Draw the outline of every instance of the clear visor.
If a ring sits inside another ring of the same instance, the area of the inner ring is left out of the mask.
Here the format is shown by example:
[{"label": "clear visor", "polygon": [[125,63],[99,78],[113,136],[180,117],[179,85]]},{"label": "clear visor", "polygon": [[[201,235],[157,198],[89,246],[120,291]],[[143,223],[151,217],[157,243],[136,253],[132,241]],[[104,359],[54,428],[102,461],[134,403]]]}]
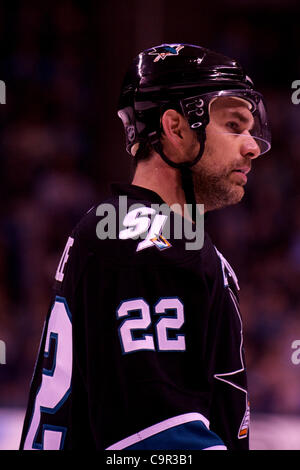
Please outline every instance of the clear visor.
[{"label": "clear visor", "polygon": [[251,150],[259,149],[259,154],[261,155],[267,152],[271,147],[271,136],[267,120],[266,112],[262,97],[259,93],[249,90],[226,90],[220,92],[212,97],[206,96],[210,121],[214,123],[214,126],[217,132],[226,133],[244,139]]},{"label": "clear visor", "polygon": [[[240,138],[247,139],[247,143],[256,148],[256,153],[261,154],[266,153],[271,147],[271,135],[267,119],[267,115],[262,95],[254,90],[246,89],[229,89],[216,91],[187,98],[181,101],[181,105],[184,113],[188,120],[192,129],[202,128],[203,124],[213,123],[214,128],[216,132],[226,133]],[[257,151],[258,146],[259,153]]]}]

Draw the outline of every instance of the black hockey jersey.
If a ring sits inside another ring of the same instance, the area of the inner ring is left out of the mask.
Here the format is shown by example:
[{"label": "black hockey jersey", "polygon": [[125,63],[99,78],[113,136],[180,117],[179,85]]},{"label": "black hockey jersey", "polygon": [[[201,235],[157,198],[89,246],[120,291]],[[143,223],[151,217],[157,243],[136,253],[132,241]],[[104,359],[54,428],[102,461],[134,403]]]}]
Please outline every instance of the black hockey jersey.
[{"label": "black hockey jersey", "polygon": [[[38,357],[32,381],[21,441],[20,449],[96,449],[100,450],[169,449],[248,449],[249,409],[243,348],[242,325],[238,302],[238,283],[233,270],[205,233],[203,247],[188,250],[186,235],[176,236],[175,229],[184,219],[171,210],[168,216],[159,214],[156,207],[165,203],[155,192],[132,185],[117,185],[111,198],[88,212],[69,237],[55,276],[55,286],[44,328]],[[162,229],[167,217],[170,229],[167,236]],[[124,197],[128,207],[123,207]]]}]

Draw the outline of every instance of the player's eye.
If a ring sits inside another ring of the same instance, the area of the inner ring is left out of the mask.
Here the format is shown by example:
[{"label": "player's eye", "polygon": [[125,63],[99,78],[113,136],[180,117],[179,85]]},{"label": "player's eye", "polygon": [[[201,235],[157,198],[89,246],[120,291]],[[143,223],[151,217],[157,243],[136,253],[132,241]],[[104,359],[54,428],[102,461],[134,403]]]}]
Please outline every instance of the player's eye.
[{"label": "player's eye", "polygon": [[241,133],[242,131],[240,123],[239,123],[236,121],[230,121],[226,122],[226,128],[228,129],[232,132]]}]

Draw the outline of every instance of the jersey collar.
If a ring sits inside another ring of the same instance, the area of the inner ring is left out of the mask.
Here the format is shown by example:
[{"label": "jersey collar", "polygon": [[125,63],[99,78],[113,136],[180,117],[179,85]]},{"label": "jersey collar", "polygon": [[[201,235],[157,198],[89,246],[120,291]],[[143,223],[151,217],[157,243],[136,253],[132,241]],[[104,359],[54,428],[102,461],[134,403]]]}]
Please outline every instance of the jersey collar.
[{"label": "jersey collar", "polygon": [[112,183],[111,186],[112,193],[115,195],[126,195],[134,199],[139,200],[152,202],[154,203],[165,204],[165,201],[155,192],[146,188],[130,184],[120,183]]}]

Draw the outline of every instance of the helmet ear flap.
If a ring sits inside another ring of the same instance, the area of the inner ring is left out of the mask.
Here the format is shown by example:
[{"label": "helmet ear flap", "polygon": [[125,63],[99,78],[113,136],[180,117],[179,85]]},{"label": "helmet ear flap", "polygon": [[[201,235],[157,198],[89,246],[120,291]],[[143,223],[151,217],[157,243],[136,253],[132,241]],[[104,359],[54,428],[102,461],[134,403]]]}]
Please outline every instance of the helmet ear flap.
[{"label": "helmet ear flap", "polygon": [[[136,127],[136,120],[134,114],[133,108],[129,106],[127,107],[119,110],[118,113],[119,118],[121,119],[125,130],[126,144],[126,148],[127,152],[133,155],[132,150],[138,143],[137,137],[138,135]],[[135,150],[135,154],[137,150],[137,148],[136,147]]]},{"label": "helmet ear flap", "polygon": [[181,100],[180,103],[182,110],[183,114],[187,119],[191,128],[195,130],[199,129],[200,127],[204,127],[208,124],[209,118],[207,106],[203,99],[201,95],[199,96],[195,96],[186,98]]}]

